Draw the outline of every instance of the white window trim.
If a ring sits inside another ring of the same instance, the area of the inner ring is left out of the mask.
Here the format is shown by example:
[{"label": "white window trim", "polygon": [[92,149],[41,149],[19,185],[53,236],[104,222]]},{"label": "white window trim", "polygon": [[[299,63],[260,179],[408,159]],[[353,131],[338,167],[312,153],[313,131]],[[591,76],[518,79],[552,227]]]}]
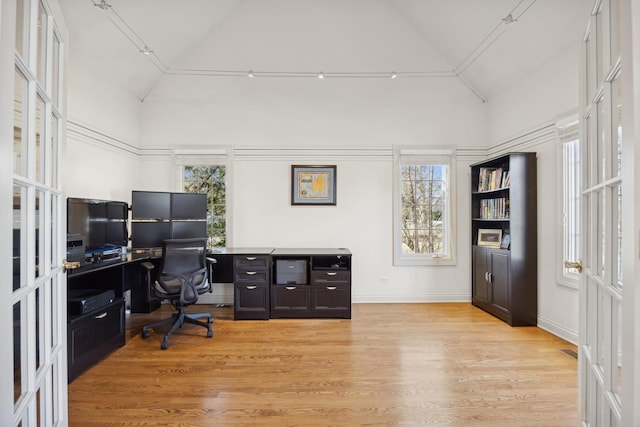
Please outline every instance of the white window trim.
[{"label": "white window trim", "polygon": [[[557,142],[556,147],[556,159],[557,165],[556,170],[558,175],[556,181],[560,184],[556,187],[557,199],[557,210],[556,214],[557,220],[557,236],[564,236],[563,211],[564,196],[563,177],[564,172],[563,151],[563,144],[562,135],[563,129],[573,126],[579,126],[579,119],[577,113],[561,118],[556,121],[556,136]],[[565,274],[564,261],[564,237],[559,238],[561,239],[556,239],[556,264],[554,268],[556,277],[556,284],[576,290],[578,289],[580,277],[579,273],[572,270]],[[567,260],[570,261],[578,261],[576,260]]]},{"label": "white window trim", "polygon": [[[440,147],[424,148],[412,146],[395,146],[393,153],[393,242],[394,266],[447,266],[456,265],[456,192],[456,163],[454,147]],[[449,165],[448,215],[449,219],[447,232],[449,252],[448,256],[441,256],[413,254],[402,254],[401,211],[401,199],[402,189],[400,177],[400,162],[403,157],[421,157],[427,159],[431,162],[436,161]]]},{"label": "white window trim", "polygon": [[232,197],[234,193],[233,188],[233,175],[232,171],[233,157],[233,147],[229,146],[219,146],[219,147],[208,149],[195,148],[191,149],[174,149],[173,154],[176,176],[176,191],[183,191],[184,186],[183,177],[183,167],[186,165],[224,165],[226,170],[226,231],[225,229],[227,246],[232,248],[233,244],[233,222]]}]

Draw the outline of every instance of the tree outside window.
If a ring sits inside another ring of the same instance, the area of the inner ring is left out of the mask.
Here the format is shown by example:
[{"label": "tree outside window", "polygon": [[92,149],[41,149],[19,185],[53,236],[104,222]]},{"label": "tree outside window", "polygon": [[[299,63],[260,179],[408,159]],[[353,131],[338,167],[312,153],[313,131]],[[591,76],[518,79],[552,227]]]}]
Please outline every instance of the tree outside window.
[{"label": "tree outside window", "polygon": [[394,153],[394,265],[455,265],[455,255],[453,247],[455,226],[453,211],[453,149],[437,149],[397,148]]},{"label": "tree outside window", "polygon": [[183,186],[185,192],[194,193],[202,193],[207,194],[207,235],[209,248],[226,246],[226,165],[188,165],[183,167]]},{"label": "tree outside window", "polygon": [[441,254],[444,246],[443,217],[443,193],[444,183],[442,178],[444,166],[440,165],[401,165],[402,185],[402,253],[435,254]]}]

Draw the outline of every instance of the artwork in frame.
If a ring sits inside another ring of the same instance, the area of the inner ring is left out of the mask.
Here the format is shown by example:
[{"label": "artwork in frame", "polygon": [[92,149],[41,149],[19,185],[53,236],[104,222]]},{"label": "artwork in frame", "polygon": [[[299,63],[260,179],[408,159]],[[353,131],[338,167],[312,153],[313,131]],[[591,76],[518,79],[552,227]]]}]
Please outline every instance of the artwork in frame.
[{"label": "artwork in frame", "polygon": [[291,187],[292,191],[291,200],[291,205],[336,205],[336,165],[315,166],[311,165],[292,165],[291,170]]},{"label": "artwork in frame", "polygon": [[502,230],[496,229],[478,229],[478,238],[477,242],[478,246],[481,246],[493,248],[500,248],[502,241]]}]

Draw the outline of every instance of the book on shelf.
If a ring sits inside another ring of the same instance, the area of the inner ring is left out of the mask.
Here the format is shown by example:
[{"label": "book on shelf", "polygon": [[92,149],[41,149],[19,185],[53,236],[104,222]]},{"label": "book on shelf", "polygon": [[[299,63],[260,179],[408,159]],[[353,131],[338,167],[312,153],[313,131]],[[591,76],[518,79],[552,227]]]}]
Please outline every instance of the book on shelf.
[{"label": "book on shelf", "polygon": [[509,219],[509,207],[510,203],[509,199],[505,198],[495,198],[493,199],[484,199],[480,201],[480,206],[479,219]]},{"label": "book on shelf", "polygon": [[510,182],[510,175],[508,170],[503,170],[503,168],[483,168],[485,167],[479,169],[478,192],[490,191],[508,187]]}]

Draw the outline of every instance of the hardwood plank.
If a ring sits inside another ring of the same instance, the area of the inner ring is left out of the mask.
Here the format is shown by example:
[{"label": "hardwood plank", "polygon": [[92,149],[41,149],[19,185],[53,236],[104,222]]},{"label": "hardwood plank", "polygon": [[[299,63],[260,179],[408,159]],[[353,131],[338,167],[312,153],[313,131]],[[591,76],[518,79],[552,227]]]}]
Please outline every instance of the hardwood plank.
[{"label": "hardwood plank", "polygon": [[127,320],[127,344],[77,378],[69,387],[69,426],[234,426],[375,425],[520,426],[577,426],[577,362],[560,351],[574,346],[536,327],[512,328],[470,304],[353,304],[352,319],[274,319],[267,321],[233,321],[232,309],[201,305],[192,311],[210,310],[215,316],[213,339],[205,338],[205,329],[189,325],[177,330],[167,351],[160,350],[162,330],[143,341],[139,333],[141,326],[170,314],[170,306],[149,314],[131,314]]}]

